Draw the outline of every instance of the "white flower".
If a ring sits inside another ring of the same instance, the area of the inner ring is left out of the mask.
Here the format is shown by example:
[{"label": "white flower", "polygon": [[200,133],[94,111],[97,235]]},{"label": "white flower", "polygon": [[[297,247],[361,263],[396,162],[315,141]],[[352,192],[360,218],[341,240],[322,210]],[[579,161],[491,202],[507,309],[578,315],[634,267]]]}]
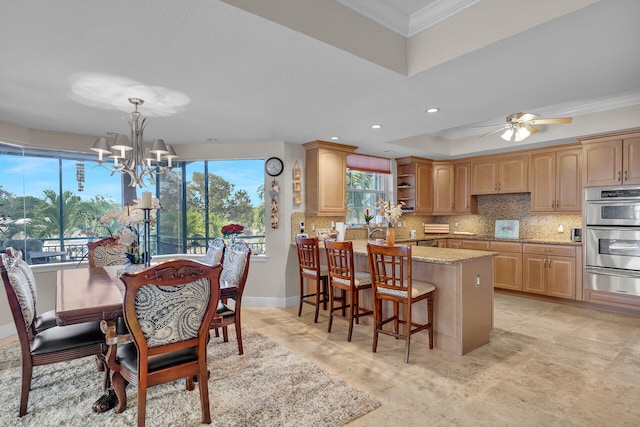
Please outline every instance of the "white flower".
[{"label": "white flower", "polygon": [[384,217],[387,222],[391,225],[397,222],[403,213],[402,208],[404,206],[404,202],[400,202],[396,205],[392,202],[381,199],[376,203],[379,214]]},{"label": "white flower", "polygon": [[134,231],[131,228],[127,227],[123,227],[120,231],[118,236],[117,238],[119,243],[120,243],[126,246],[130,246],[135,242],[137,242],[137,237],[138,237]]}]

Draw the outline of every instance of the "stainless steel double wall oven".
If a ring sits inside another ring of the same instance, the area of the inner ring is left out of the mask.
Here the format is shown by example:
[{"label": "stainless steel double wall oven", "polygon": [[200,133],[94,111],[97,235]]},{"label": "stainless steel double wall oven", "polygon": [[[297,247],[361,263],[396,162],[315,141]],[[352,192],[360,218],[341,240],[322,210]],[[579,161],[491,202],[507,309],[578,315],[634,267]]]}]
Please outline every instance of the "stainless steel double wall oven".
[{"label": "stainless steel double wall oven", "polygon": [[586,189],[585,200],[586,229],[584,238],[585,250],[585,274],[584,278],[585,288],[595,290],[640,296],[640,187],[628,186],[619,187],[592,188]]}]

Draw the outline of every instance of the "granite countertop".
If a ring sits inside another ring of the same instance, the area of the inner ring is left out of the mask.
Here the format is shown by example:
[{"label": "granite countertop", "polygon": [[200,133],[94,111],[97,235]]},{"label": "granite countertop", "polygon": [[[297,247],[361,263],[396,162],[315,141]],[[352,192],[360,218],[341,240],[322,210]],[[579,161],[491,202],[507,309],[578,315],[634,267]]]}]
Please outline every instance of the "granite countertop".
[{"label": "granite countertop", "polygon": [[[490,258],[499,254],[497,252],[463,249],[454,249],[440,248],[421,246],[412,246],[412,259],[415,261],[439,264],[451,264],[459,262],[465,262],[485,258]],[[366,246],[368,242],[366,239],[352,240],[354,253],[367,256],[367,250]],[[397,243],[403,243],[402,241],[396,240]],[[408,241],[414,241],[417,239],[411,239]]]},{"label": "granite countertop", "polygon": [[448,239],[471,240],[494,241],[506,242],[523,243],[549,244],[571,246],[582,246],[581,242],[568,241],[564,240],[560,241],[535,239],[500,239],[493,236],[483,236],[459,234],[426,234],[421,237],[396,239],[396,242],[409,242],[427,240]]}]

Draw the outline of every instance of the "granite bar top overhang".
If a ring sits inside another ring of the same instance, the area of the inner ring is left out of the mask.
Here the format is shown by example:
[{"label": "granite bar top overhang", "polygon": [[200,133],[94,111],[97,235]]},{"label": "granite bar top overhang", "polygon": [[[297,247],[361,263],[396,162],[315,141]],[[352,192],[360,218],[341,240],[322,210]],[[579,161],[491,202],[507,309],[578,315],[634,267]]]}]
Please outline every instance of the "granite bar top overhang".
[{"label": "granite bar top overhang", "polygon": [[[479,259],[492,257],[498,255],[498,252],[466,249],[452,249],[432,247],[422,246],[411,246],[412,252],[412,257],[413,261],[440,264],[451,264],[461,262],[466,262]],[[354,253],[367,256],[367,245],[368,241],[365,239],[352,241]],[[397,245],[403,242],[396,241]]]}]

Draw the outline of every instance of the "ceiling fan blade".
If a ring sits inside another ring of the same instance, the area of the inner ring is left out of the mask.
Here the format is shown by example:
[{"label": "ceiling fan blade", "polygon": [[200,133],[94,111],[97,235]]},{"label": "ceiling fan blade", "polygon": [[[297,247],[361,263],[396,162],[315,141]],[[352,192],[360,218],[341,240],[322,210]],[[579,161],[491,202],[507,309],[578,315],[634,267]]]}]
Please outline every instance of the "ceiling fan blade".
[{"label": "ceiling fan blade", "polygon": [[509,126],[503,126],[495,130],[485,134],[480,135],[479,137],[484,137],[495,134],[501,132],[505,131]]},{"label": "ceiling fan blade", "polygon": [[528,124],[525,124],[524,127],[532,134],[539,132],[539,130]]},{"label": "ceiling fan blade", "polygon": [[517,120],[519,122],[528,122],[533,120],[540,115],[536,114],[528,113],[519,113],[520,115]]},{"label": "ceiling fan blade", "polygon": [[573,122],[571,117],[566,117],[564,118],[556,118],[540,119],[536,119],[528,121],[528,123],[537,125],[544,124],[564,124]]},{"label": "ceiling fan blade", "polygon": [[480,125],[472,126],[472,128],[490,127],[503,126],[505,125],[502,123],[497,123],[495,124]]}]

